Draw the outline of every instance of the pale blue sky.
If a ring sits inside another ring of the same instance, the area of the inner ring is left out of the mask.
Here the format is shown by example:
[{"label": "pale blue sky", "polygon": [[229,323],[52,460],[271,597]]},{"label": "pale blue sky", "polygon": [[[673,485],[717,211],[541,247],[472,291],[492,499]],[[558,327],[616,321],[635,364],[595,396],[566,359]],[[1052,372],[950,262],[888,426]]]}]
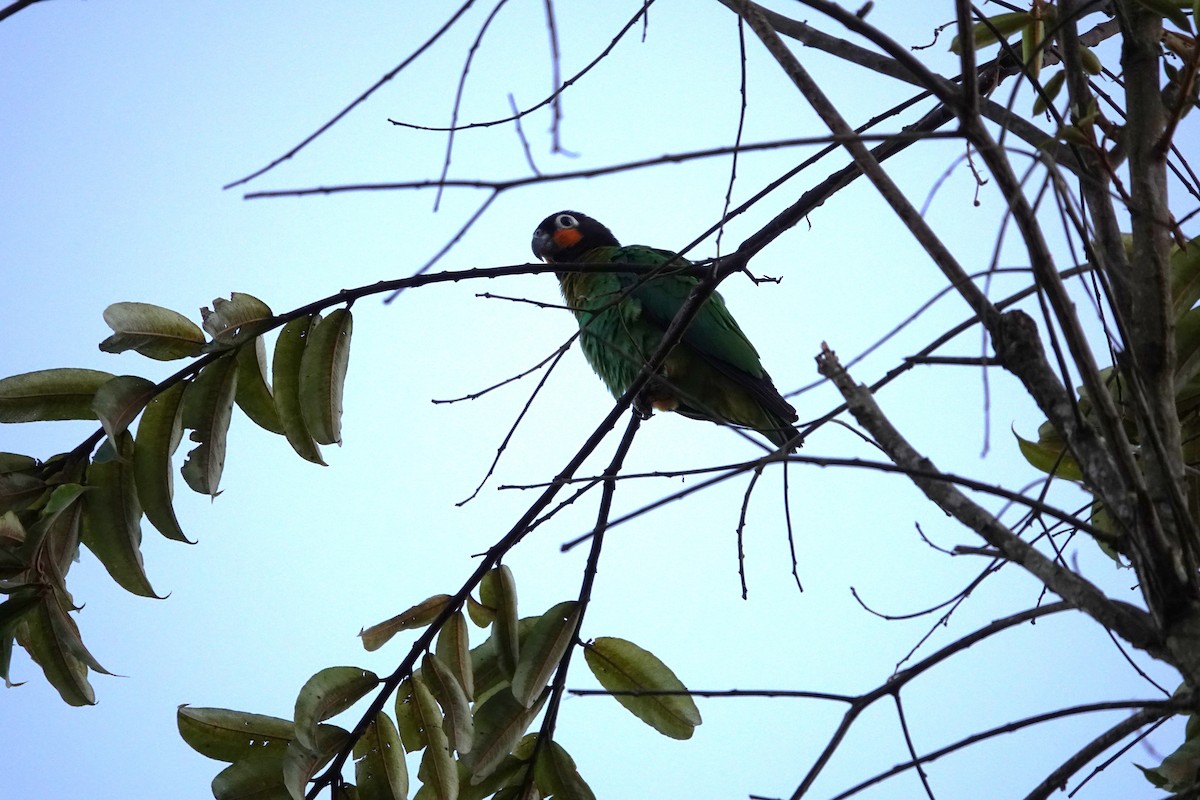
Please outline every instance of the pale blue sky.
[{"label": "pale blue sky", "polygon": [[[480,553],[518,517],[530,494],[495,488],[552,478],[612,405],[577,351],[553,375],[479,498],[462,508],[534,384],[529,379],[467,404],[429,403],[479,390],[536,363],[574,331],[569,314],[474,296],[485,291],[553,303],[559,296],[552,277],[532,276],[413,290],[386,307],[373,297],[357,303],[342,448],[326,448],[327,469],[300,462],[282,440],[236,418],[220,497],[212,503],[177,484],[179,519],[196,546],[168,542],[144,525],[146,570],[162,602],[125,595],[86,551],[70,576],[85,642],[116,678],[93,676],[97,707],[67,708],[20,652],[0,706],[3,782],[13,798],[204,798],[220,765],[189,750],[174,731],[176,705],[220,706],[287,717],[304,679],[322,667],[350,663],[388,674],[407,652],[402,640],[365,654],[354,634],[433,593],[455,591]],[[436,215],[431,191],[249,201],[220,187],[285,152],[411,52],[450,12],[443,4],[274,2],[53,2],[37,4],[0,24],[0,275],[0,375],[70,365],[163,378],[176,366],[98,352],[104,306],[123,299],[157,303],[193,316],[214,297],[244,290],[282,312],[338,290],[410,274],[439,249],[486,195],[448,190]],[[932,606],[968,583],[984,562],[938,555],[917,538],[914,522],[942,546],[976,542],[895,475],[793,466],[789,477],[805,593],[793,586],[780,506],[781,474],[770,470],[755,493],[747,530],[749,601],[740,600],[734,538],[744,479],[615,530],[607,541],[585,635],[622,635],[659,654],[691,688],[783,688],[862,693],[884,680],[933,620],[885,623],[863,612],[848,590],[889,614]],[[822,340],[849,359],[940,289],[943,280],[865,183],[840,194],[753,262],[756,273],[784,277],[778,286],[731,278],[721,291],[784,392],[809,384]],[[553,173],[732,142],[739,103],[736,23],[721,5],[662,1],[652,8],[644,42],[637,30],[564,98],[563,143],[577,158],[550,155],[545,110],[524,122],[539,168]],[[566,700],[558,735],[600,798],[788,796],[834,727],[841,707],[801,700],[699,700],[705,721],[689,743],[663,739],[605,697]],[[906,710],[922,753],[987,726],[1073,702],[1152,696],[1094,623],[1063,616],[985,643],[905,692]],[[439,269],[525,263],[531,230],[546,214],[569,206],[601,218],[625,241],[680,248],[719,218],[730,169],[727,158],[505,193]],[[386,118],[444,126],[465,53],[491,6],[487,6],[315,144],[247,188],[263,189],[436,178],[445,137],[391,127]],[[1016,454],[1009,426],[1031,437],[1041,417],[1002,375],[992,376],[991,451],[983,458],[983,400],[977,371],[923,368],[880,395],[897,425],[944,468],[1017,487],[1038,477]],[[462,120],[488,119],[543,98],[550,88],[543,3],[525,1],[502,9],[470,72]],[[941,797],[1018,795],[1101,728],[1070,720],[994,742],[928,768]],[[557,545],[589,529],[594,498],[534,534],[510,558],[525,615],[576,595],[584,551],[561,555]],[[663,415],[641,430],[627,469],[649,471],[734,462],[757,452],[728,430]],[[935,195],[928,216],[973,271],[987,266],[1003,206],[986,186],[975,209],[970,175],[961,165]],[[747,142],[825,132],[758,46],[752,44]],[[856,729],[818,786],[825,797],[904,758],[893,708],[879,706]],[[641,3],[558,4],[565,76],[591,60]],[[985,584],[921,653],[1037,601],[1038,586],[1011,567]],[[848,119],[857,124],[909,92],[805,50],[802,56]],[[460,134],[450,176],[501,179],[529,173],[514,129],[505,126]],[[967,313],[952,296],[854,372],[869,382]],[[0,449],[46,457],[77,444],[94,426],[64,423],[0,428]],[[879,2],[872,18],[908,44],[926,44],[951,5]],[[918,147],[892,165],[919,204],[962,149],[949,143]],[[807,172],[727,231],[726,251],[840,164],[840,154]],[[802,157],[797,149],[743,157],[734,199],[742,200]],[[1151,796],[1148,784],[1124,759],[1079,797]],[[851,433],[829,426],[806,443],[808,454],[874,457]],[[1133,601],[1130,583],[1083,541],[1077,554],[1088,576]],[[662,478],[621,485],[616,507],[625,512],[685,484]],[[825,387],[794,399],[803,420],[823,415],[837,400]],[[920,789],[908,775],[863,797],[910,798]],[[595,686],[579,659],[568,685]],[[943,42],[929,58],[952,72]],[[952,352],[978,354],[975,333]],[[589,464],[602,468],[611,442]]]}]

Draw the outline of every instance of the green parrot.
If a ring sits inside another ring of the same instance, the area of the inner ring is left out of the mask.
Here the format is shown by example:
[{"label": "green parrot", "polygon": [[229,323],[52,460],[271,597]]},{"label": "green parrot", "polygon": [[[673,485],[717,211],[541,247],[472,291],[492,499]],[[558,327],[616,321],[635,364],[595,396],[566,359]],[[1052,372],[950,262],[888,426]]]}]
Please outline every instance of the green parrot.
[{"label": "green parrot", "polygon": [[[671,264],[687,265],[676,253],[639,245],[621,246],[609,229],[593,218],[574,211],[562,211],[545,218],[533,233],[532,250],[536,257],[549,264],[602,263],[666,266],[662,274],[556,272],[564,298],[580,323],[582,348],[588,361],[616,398],[625,392],[660,342],[663,334],[698,280],[692,277],[670,272]],[[646,416],[653,409],[756,430],[776,445],[791,450],[800,445],[796,411],[780,394],[761,364],[758,353],[734,320],[719,293],[710,295],[656,375],[635,403],[635,409]]]}]

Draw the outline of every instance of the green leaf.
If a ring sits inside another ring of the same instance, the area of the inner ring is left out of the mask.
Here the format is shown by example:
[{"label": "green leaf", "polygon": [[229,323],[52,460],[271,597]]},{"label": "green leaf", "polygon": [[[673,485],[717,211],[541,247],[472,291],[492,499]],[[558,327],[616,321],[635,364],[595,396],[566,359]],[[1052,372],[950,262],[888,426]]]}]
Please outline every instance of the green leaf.
[{"label": "green leaf", "polygon": [[406,800],[409,786],[409,779],[403,748],[396,726],[387,714],[380,712],[367,728],[354,746],[353,755],[355,762],[355,779],[361,800]]},{"label": "green leaf", "polygon": [[295,704],[295,740],[308,751],[319,752],[317,737],[317,724],[347,709],[378,685],[379,679],[374,673],[357,667],[342,666],[323,669],[310,678],[301,689]]},{"label": "green leaf", "polygon": [[490,626],[495,616],[495,609],[475,600],[472,595],[468,595],[467,600],[467,609],[471,620],[477,627],[484,628]]},{"label": "green leaf", "polygon": [[481,704],[476,704],[474,723],[475,727],[474,745],[470,753],[461,756],[461,760],[471,772],[473,784],[483,780],[495,770],[512,751],[536,717],[549,694],[545,691],[532,708],[527,708],[516,701],[510,693],[501,691],[496,693]]},{"label": "green leaf", "polygon": [[195,492],[216,497],[219,493],[219,484],[225,461],[227,435],[232,414],[237,376],[235,359],[222,357],[205,367],[185,389],[182,398],[182,427],[191,430],[190,440],[199,444],[189,452],[181,472],[185,481]]},{"label": "green leaf", "polygon": [[450,750],[463,754],[469,753],[472,748],[474,732],[469,701],[463,689],[449,669],[437,656],[426,653],[422,663],[422,677],[426,682],[443,711],[442,727],[446,733]]},{"label": "green leaf", "polygon": [[212,310],[205,307],[201,309],[201,314],[203,327],[214,339],[214,344],[221,346],[230,346],[239,344],[259,334],[269,327],[273,320],[273,315],[269,307],[255,296],[234,291],[228,300],[221,298],[214,299]]},{"label": "green leaf", "polygon": [[[975,50],[998,42],[996,31],[1002,36],[1007,36],[1022,30],[1033,20],[1033,16],[1028,12],[1014,12],[1001,14],[988,18],[986,23],[982,22],[973,25],[973,42]],[[962,45],[959,36],[955,35],[951,43],[949,50],[957,55],[962,53]]]},{"label": "green leaf", "polygon": [[41,592],[33,587],[24,587],[11,592],[7,599],[0,603],[0,637],[10,638],[17,627],[25,617],[36,609],[41,599]]},{"label": "green leaf", "polygon": [[428,598],[404,611],[400,614],[385,621],[361,630],[359,635],[366,650],[373,651],[378,649],[397,633],[406,630],[424,627],[434,620],[445,608],[451,597],[446,594],[438,594]]},{"label": "green leaf", "polygon": [[1099,58],[1091,48],[1081,43],[1078,48],[1082,66],[1087,73],[1091,75],[1099,75],[1103,70],[1103,65]]},{"label": "green leaf", "polygon": [[172,457],[182,437],[182,401],[186,384],[178,383],[154,398],[146,407],[138,426],[135,448],[136,456],[133,467],[137,495],[146,517],[162,535],[174,540],[190,543],[180,527],[173,508],[173,480]]},{"label": "green leaf", "polygon": [[[493,635],[477,646],[471,649],[471,657],[474,687],[474,702],[477,707],[497,691],[508,691],[511,681],[500,666],[496,637]],[[518,634],[521,639],[528,637],[539,617],[530,616],[518,621]]]},{"label": "green leaf", "polygon": [[427,743],[427,738],[422,727],[420,713],[415,697],[413,684],[410,678],[405,678],[398,686],[395,698],[395,713],[397,725],[403,746],[407,752],[415,752],[425,747]]},{"label": "green leaf", "polygon": [[1175,333],[1176,352],[1177,356],[1175,378],[1176,393],[1182,392],[1190,381],[1200,375],[1200,308],[1194,308],[1184,313],[1177,321]]},{"label": "green leaf", "polygon": [[0,475],[15,472],[26,471],[37,468],[41,462],[32,457],[20,454],[0,452]]},{"label": "green leaf", "polygon": [[63,590],[54,590],[43,595],[46,601],[44,605],[55,636],[66,651],[84,665],[94,671],[110,675],[112,674],[99,663],[83,643],[79,629],[64,604],[71,607],[70,596]]},{"label": "green leaf", "polygon": [[474,699],[474,680],[467,625],[464,615],[460,611],[447,620],[438,635],[436,646],[436,654],[455,677],[469,700]]},{"label": "green leaf", "polygon": [[512,680],[512,694],[525,707],[531,706],[547,684],[574,638],[579,618],[578,601],[566,601],[556,605],[540,617],[529,636],[521,645],[520,656]]},{"label": "green leaf", "polygon": [[200,328],[184,316],[172,310],[151,304],[135,302],[118,302],[107,307],[103,314],[104,320],[115,333],[100,344],[99,349],[105,352],[118,353],[132,349],[149,358],[165,361],[197,356],[205,343],[204,335]]},{"label": "green leaf", "polygon": [[[626,640],[614,637],[599,637],[585,648],[585,658],[593,674],[606,690],[616,693],[647,691],[686,692],[686,687],[664,663],[648,651]],[[692,698],[686,694],[654,695],[614,694],[615,699],[635,715],[664,735],[678,739],[691,738],[695,727],[701,723],[700,714]]]},{"label": "green leaf", "polygon": [[1172,310],[1176,320],[1180,318],[1200,300],[1200,238],[1192,238],[1184,248],[1173,248],[1170,258],[1171,276]]},{"label": "green leaf", "polygon": [[1197,786],[1197,777],[1200,773],[1200,739],[1192,738],[1185,741],[1179,748],[1164,759],[1159,767],[1150,769],[1138,765],[1148,779],[1157,787],[1174,794],[1184,792]]},{"label": "green leaf", "polygon": [[264,339],[260,336],[239,348],[235,357],[237,364],[237,375],[236,402],[245,414],[259,426],[273,433],[282,435],[284,430],[271,390],[267,382],[265,346]]},{"label": "green leaf", "polygon": [[1060,70],[1052,75],[1044,84],[1041,91],[1036,95],[1033,107],[1033,114],[1039,115],[1045,112],[1051,103],[1057,96],[1060,92],[1064,84],[1066,75],[1065,70]]},{"label": "green leaf", "polygon": [[309,433],[318,444],[340,444],[343,393],[352,331],[352,316],[348,309],[336,309],[323,319],[314,322],[310,330],[301,361],[299,380],[299,392],[302,418]]},{"label": "green leaf", "polygon": [[442,728],[437,727],[427,730],[429,741],[419,765],[418,777],[424,785],[423,789],[428,788],[432,790],[433,796],[437,800],[457,800],[459,785],[458,769],[451,755],[446,735]]},{"label": "green leaf", "polygon": [[1038,79],[1044,58],[1044,23],[1040,16],[1035,13],[1033,20],[1022,29],[1022,59],[1029,74],[1030,79],[1034,81]]},{"label": "green leaf", "polygon": [[87,484],[91,490],[85,495],[82,531],[82,541],[97,557],[115,581],[129,592],[146,597],[157,597],[145,573],[140,547],[142,539],[140,524],[142,513],[136,491],[131,463],[134,458],[134,441],[127,432],[120,437],[120,457],[105,461],[95,460],[87,469]]},{"label": "green leaf", "polygon": [[411,677],[411,684],[414,701],[413,706],[414,716],[420,729],[428,735],[434,729],[441,729],[443,724],[442,715],[428,683],[420,673],[414,673]]},{"label": "green leaf", "polygon": [[317,464],[325,465],[317,445],[304,422],[301,408],[300,387],[300,372],[303,355],[313,317],[303,317],[291,321],[282,328],[276,342],[272,364],[272,379],[274,386],[274,398],[279,417],[287,440],[300,457]]},{"label": "green leaf", "polygon": [[177,711],[177,725],[181,738],[197,752],[209,758],[232,763],[256,751],[274,748],[281,754],[286,744],[294,738],[294,726],[291,721],[269,716],[216,708],[192,707],[182,704]]},{"label": "green leaf", "polygon": [[460,787],[458,800],[484,800],[491,797],[507,787],[518,787],[523,784],[528,768],[528,754],[521,754],[527,740],[531,742],[537,737],[530,733],[514,750],[514,754],[505,757],[498,766],[487,776],[475,782],[471,781],[469,772],[460,763]]},{"label": "green leaf", "polygon": [[348,740],[350,736],[349,731],[330,725],[321,725],[318,730],[320,734],[316,748],[311,750],[295,740],[288,743],[281,767],[284,784],[291,796],[292,800],[305,800],[305,793],[307,785],[315,773],[331,760],[336,753]]},{"label": "green leaf", "polygon": [[1041,471],[1067,480],[1078,481],[1083,479],[1081,468],[1062,442],[1041,441],[1035,442],[1024,439],[1014,431],[1021,453],[1030,464]]},{"label": "green leaf", "polygon": [[35,476],[17,472],[0,475],[0,513],[11,511],[19,511],[29,507],[45,494],[47,489],[46,483]]},{"label": "green leaf", "polygon": [[16,639],[29,654],[33,661],[41,667],[47,680],[59,693],[63,701],[74,707],[95,704],[95,694],[87,678],[88,668],[74,653],[74,648],[59,637],[61,626],[56,625],[51,616],[50,605],[58,602],[48,593],[42,595],[41,600],[34,609],[25,615],[17,627]]},{"label": "green leaf", "polygon": [[554,800],[595,800],[595,795],[579,773],[575,763],[568,753],[554,741],[548,741],[539,754],[534,770],[535,782],[545,797],[553,796]]},{"label": "green leaf", "polygon": [[212,790],[215,800],[291,800],[291,795],[284,786],[282,768],[283,760],[286,754],[286,747],[259,750],[252,755],[238,760],[220,772],[212,782]]},{"label": "green leaf", "polygon": [[496,642],[500,667],[507,678],[512,679],[519,656],[519,640],[517,622],[517,598],[514,578],[510,569],[505,565],[501,565],[486,574],[480,585],[481,599],[485,604],[496,609],[492,637]]},{"label": "green leaf", "polygon": [[[36,549],[53,564],[59,581],[66,575],[72,562],[77,559],[82,522],[83,504],[80,499],[88,489],[80,484],[62,484],[53,490],[32,529],[34,534],[29,543],[37,542]],[[27,544],[31,561],[40,560]]]},{"label": "green leaf", "polygon": [[62,368],[31,372],[0,379],[0,423],[14,423],[40,421],[78,419],[97,419],[91,404],[99,388],[114,377],[111,373],[87,369]]},{"label": "green leaf", "polygon": [[99,388],[94,396],[92,405],[94,414],[100,421],[110,439],[114,439],[125,431],[154,395],[156,387],[154,383],[141,377],[127,375],[114,377]]}]

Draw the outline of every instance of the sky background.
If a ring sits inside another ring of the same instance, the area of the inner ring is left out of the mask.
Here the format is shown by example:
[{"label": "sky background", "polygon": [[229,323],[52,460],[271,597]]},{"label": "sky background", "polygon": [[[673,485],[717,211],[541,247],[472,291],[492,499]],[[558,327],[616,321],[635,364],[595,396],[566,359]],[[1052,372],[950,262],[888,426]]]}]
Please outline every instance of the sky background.
[{"label": "sky background", "polygon": [[[488,195],[477,190],[419,191],[245,200],[242,191],[437,178],[445,155],[446,135],[394,127],[387,118],[434,126],[448,123],[464,58],[492,5],[480,5],[424,56],[299,155],[240,190],[220,188],[286,152],[418,47],[448,16],[450,5],[405,3],[57,2],[39,3],[0,23],[0,375],[71,365],[162,379],[180,366],[100,353],[104,307],[117,300],[156,303],[193,317],[215,297],[248,291],[281,313],[339,290],[410,275],[443,246]],[[412,636],[366,654],[355,634],[434,593],[456,591],[481,553],[519,517],[533,493],[498,486],[538,483],[556,474],[611,408],[611,399],[576,350],[553,373],[479,496],[465,505],[532,390],[535,376],[469,402],[432,404],[480,390],[535,365],[572,334],[575,321],[563,311],[477,296],[485,292],[555,304],[556,281],[545,275],[427,286],[385,306],[377,296],[357,302],[341,447],[324,448],[327,469],[299,460],[284,440],[235,417],[220,498],[197,497],[176,479],[178,517],[195,546],[167,541],[144,524],[146,570],[162,601],[124,594],[86,550],[69,576],[85,643],[115,677],[93,676],[97,706],[66,707],[20,651],[13,660],[14,687],[0,699],[0,749],[6,797],[204,798],[221,765],[192,752],[176,734],[175,708],[185,702],[290,717],[296,691],[319,668],[348,663],[390,674]],[[979,543],[898,476],[794,465],[788,475],[803,593],[793,583],[777,469],[766,472],[750,503],[745,543],[749,599],[741,600],[734,538],[746,479],[736,480],[615,529],[606,541],[585,636],[623,636],[658,654],[691,689],[772,688],[862,693],[881,683],[937,620],[885,621],[864,611],[850,591],[884,614],[902,615],[940,603],[968,584],[986,563],[941,555],[920,540],[916,526],[941,547]],[[854,184],[754,260],[754,272],[783,279],[758,286],[735,275],[721,291],[785,394],[816,380],[813,358],[824,340],[848,361],[944,288],[939,274],[867,184]],[[551,154],[546,109],[522,123],[539,170],[556,173],[731,143],[738,126],[739,66],[736,20],[720,5],[661,0],[609,58],[563,96],[562,144],[573,156]],[[704,723],[688,743],[664,739],[605,697],[566,699],[557,734],[599,796],[787,797],[833,731],[843,707],[811,700],[699,699]],[[1155,697],[1095,623],[1060,614],[987,641],[910,686],[902,697],[918,750],[924,753],[978,730],[1074,702]],[[587,180],[548,183],[503,193],[437,270],[527,263],[531,231],[546,214],[568,207],[599,217],[625,242],[680,249],[720,218],[731,167],[728,157]],[[1005,375],[991,374],[989,404],[977,369],[920,368],[879,395],[896,425],[944,469],[1019,488],[1039,477],[1018,455],[1010,428],[1033,438],[1042,417]],[[887,165],[972,272],[988,266],[1005,206],[988,184],[977,193],[960,146],[948,142],[918,146]],[[552,88],[543,3],[526,0],[502,8],[477,53],[465,88],[461,121],[494,119],[543,99]],[[938,797],[1017,796],[1123,713],[1002,737],[927,768]],[[510,554],[524,616],[577,596],[585,549],[561,553],[558,545],[590,529],[597,500],[589,495]],[[737,435],[714,426],[659,414],[639,431],[626,471],[662,471],[739,461],[760,451]],[[749,42],[747,142],[823,134],[825,130],[759,46]],[[883,703],[866,713],[817,784],[825,798],[905,758],[894,707]],[[1037,583],[1009,567],[983,584],[917,655],[1038,602]],[[804,62],[853,125],[908,96],[908,89],[803,49]],[[557,5],[564,78],[596,57],[640,3]],[[449,177],[507,180],[530,172],[512,124],[460,133]],[[967,315],[964,303],[948,296],[853,371],[869,383]],[[952,4],[883,2],[869,18],[905,44],[928,45]],[[56,423],[0,427],[0,449],[45,457],[77,445],[95,425]],[[838,154],[807,170],[726,230],[725,253],[846,160]],[[733,197],[739,203],[813,151],[796,148],[742,156]],[[1140,745],[1078,797],[1155,796],[1131,762],[1157,763]],[[1067,548],[1086,576],[1134,603],[1133,581],[1083,540]],[[828,425],[805,443],[807,455],[874,457],[852,431]],[[623,482],[615,504],[622,513],[688,484],[675,477]],[[835,392],[821,386],[792,398],[804,420],[836,406]],[[911,798],[920,787],[908,774],[860,796]],[[920,55],[945,74],[955,72],[946,37]],[[974,331],[945,352],[977,356],[983,343]],[[1177,746],[1179,725],[1150,739],[1162,754]],[[580,474],[602,470],[617,440],[613,436]],[[596,687],[580,658],[567,684]],[[999,277],[988,291],[1003,298],[1020,280]],[[1171,691],[1178,677],[1151,664],[1149,673]],[[1020,249],[1003,247],[999,264],[1021,266]],[[693,254],[716,254],[710,237]]]}]

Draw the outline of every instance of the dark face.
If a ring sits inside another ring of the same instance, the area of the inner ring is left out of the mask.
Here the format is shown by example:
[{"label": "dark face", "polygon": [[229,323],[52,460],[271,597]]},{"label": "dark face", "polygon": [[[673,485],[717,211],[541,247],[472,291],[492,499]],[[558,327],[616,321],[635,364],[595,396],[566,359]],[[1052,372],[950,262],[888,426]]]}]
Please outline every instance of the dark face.
[{"label": "dark face", "polygon": [[551,215],[541,222],[533,234],[532,251],[537,258],[547,263],[559,263],[576,261],[589,250],[602,246],[618,246],[618,242],[609,229],[594,219],[575,211],[561,211]]}]

